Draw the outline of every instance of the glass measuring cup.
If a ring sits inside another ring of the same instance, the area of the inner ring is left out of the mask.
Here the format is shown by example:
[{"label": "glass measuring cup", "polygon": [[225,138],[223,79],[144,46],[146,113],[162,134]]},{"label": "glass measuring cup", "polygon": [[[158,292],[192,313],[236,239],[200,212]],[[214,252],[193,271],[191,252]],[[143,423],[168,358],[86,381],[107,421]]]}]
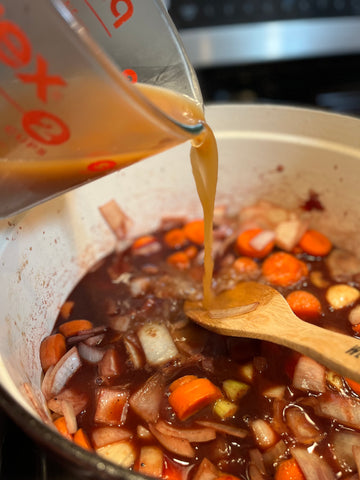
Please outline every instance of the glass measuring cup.
[{"label": "glass measuring cup", "polygon": [[196,77],[183,49],[177,33],[161,0],[108,0],[1,0],[0,8],[0,217],[6,217],[86,182],[195,137],[202,131],[202,99]]}]

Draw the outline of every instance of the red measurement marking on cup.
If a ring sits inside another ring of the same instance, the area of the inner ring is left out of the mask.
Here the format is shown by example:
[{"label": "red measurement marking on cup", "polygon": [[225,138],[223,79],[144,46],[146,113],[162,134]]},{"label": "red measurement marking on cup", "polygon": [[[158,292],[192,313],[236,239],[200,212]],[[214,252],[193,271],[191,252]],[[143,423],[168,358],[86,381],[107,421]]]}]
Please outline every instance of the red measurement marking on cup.
[{"label": "red measurement marking on cup", "polygon": [[113,168],[117,165],[115,161],[107,159],[105,160],[101,160],[93,162],[87,166],[87,169],[93,172],[99,172],[109,170]]},{"label": "red measurement marking on cup", "polygon": [[[35,86],[35,97],[43,103],[48,103],[48,93],[50,88],[55,86],[60,87],[66,87],[66,82],[61,75],[49,73],[49,64],[46,58],[39,54],[33,51],[33,47],[26,33],[20,26],[8,19],[4,18],[0,18],[0,62],[13,70],[14,76],[17,81],[20,80],[24,85]],[[34,140],[46,145],[58,145],[67,141],[70,137],[70,129],[61,118],[49,112],[37,109],[29,111],[25,111],[4,89],[0,89],[0,93],[6,101],[14,107],[22,116],[22,125],[24,132]],[[5,16],[5,9],[3,4],[0,4],[0,17]],[[20,69],[27,68],[25,72]],[[33,68],[29,72],[29,67]]]},{"label": "red measurement marking on cup", "polygon": [[17,110],[21,113],[24,113],[24,111],[22,107],[10,96],[7,93],[4,89],[0,87],[0,95],[3,96],[6,101],[10,104]]},{"label": "red measurement marking on cup", "polygon": [[130,69],[125,69],[123,72],[124,75],[127,76],[132,83],[136,83],[138,79],[137,73],[134,70]]},{"label": "red measurement marking on cup", "polygon": [[90,9],[102,26],[105,30],[109,37],[113,36],[111,34],[111,33],[95,9],[91,4],[89,0],[84,0],[85,3]]},{"label": "red measurement marking on cup", "polygon": [[70,131],[66,124],[57,116],[45,111],[32,110],[24,113],[22,120],[22,124],[24,129],[29,136],[38,141],[47,145],[59,145],[70,139]]},{"label": "red measurement marking on cup", "polygon": [[[134,8],[131,0],[111,0],[110,7],[110,11],[112,15],[114,20],[111,26],[117,29],[131,18],[134,12]],[[90,0],[84,0],[85,3],[90,9],[106,32],[109,37],[113,37],[112,36],[109,25],[108,27],[105,22],[97,10],[93,5]],[[105,9],[105,6],[101,7]]]},{"label": "red measurement marking on cup", "polygon": [[59,75],[48,75],[48,62],[40,55],[36,55],[36,71],[30,74],[28,73],[18,73],[17,77],[25,83],[35,83],[36,85],[38,98],[44,102],[47,102],[47,94],[49,86],[53,86],[55,85],[62,86],[66,86],[66,81]]}]

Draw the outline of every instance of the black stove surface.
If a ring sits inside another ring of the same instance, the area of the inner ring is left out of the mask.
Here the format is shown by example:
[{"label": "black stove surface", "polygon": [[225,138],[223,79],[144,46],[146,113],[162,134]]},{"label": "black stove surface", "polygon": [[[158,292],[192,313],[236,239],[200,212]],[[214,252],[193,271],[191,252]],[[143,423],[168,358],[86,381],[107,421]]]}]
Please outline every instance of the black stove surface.
[{"label": "black stove surface", "polygon": [[0,409],[0,480],[63,480],[68,479],[77,480],[73,472],[69,473],[64,466],[59,463],[47,452],[38,445],[29,437]]}]

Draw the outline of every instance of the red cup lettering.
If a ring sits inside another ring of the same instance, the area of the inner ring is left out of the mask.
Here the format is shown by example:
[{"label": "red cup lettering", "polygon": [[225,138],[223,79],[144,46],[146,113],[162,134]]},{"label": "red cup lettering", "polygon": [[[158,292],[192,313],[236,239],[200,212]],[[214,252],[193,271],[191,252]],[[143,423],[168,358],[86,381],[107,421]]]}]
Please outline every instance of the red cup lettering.
[{"label": "red cup lettering", "polygon": [[46,145],[59,145],[67,141],[70,137],[70,131],[67,125],[58,117],[48,112],[35,110],[24,113],[22,120],[22,124],[25,131],[30,137]]},{"label": "red cup lettering", "polygon": [[[111,10],[112,14],[116,17],[119,17],[113,24],[115,28],[118,28],[132,17],[133,13],[134,10],[133,5],[131,0],[112,0],[111,3]],[[120,13],[118,8],[123,2],[126,6],[126,10],[125,13]]]},{"label": "red cup lettering", "polygon": [[112,160],[100,160],[92,163],[87,166],[88,170],[94,172],[99,172],[109,170],[115,167],[116,166],[116,162]]},{"label": "red cup lettering", "polygon": [[123,72],[124,75],[127,76],[132,83],[136,83],[138,79],[137,74],[134,70],[130,69],[125,69]]},{"label": "red cup lettering", "polygon": [[32,53],[30,43],[24,32],[15,24],[9,21],[0,21],[0,61],[12,68],[19,68],[24,66],[30,62]]}]

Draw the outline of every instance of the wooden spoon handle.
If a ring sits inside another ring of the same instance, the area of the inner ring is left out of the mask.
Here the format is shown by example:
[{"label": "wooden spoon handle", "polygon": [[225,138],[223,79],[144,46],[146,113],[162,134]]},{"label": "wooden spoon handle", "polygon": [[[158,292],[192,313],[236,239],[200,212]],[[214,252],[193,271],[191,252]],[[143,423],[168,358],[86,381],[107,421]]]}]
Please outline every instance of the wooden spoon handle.
[{"label": "wooden spoon handle", "polygon": [[[284,335],[281,342],[284,345],[312,358],[342,376],[347,377],[360,382],[360,341],[356,338],[335,332],[304,322],[295,318],[295,322],[300,325],[295,334],[293,328],[289,329],[288,335],[284,328]],[[279,338],[274,336],[271,340],[271,334],[268,339],[279,343]]]}]

